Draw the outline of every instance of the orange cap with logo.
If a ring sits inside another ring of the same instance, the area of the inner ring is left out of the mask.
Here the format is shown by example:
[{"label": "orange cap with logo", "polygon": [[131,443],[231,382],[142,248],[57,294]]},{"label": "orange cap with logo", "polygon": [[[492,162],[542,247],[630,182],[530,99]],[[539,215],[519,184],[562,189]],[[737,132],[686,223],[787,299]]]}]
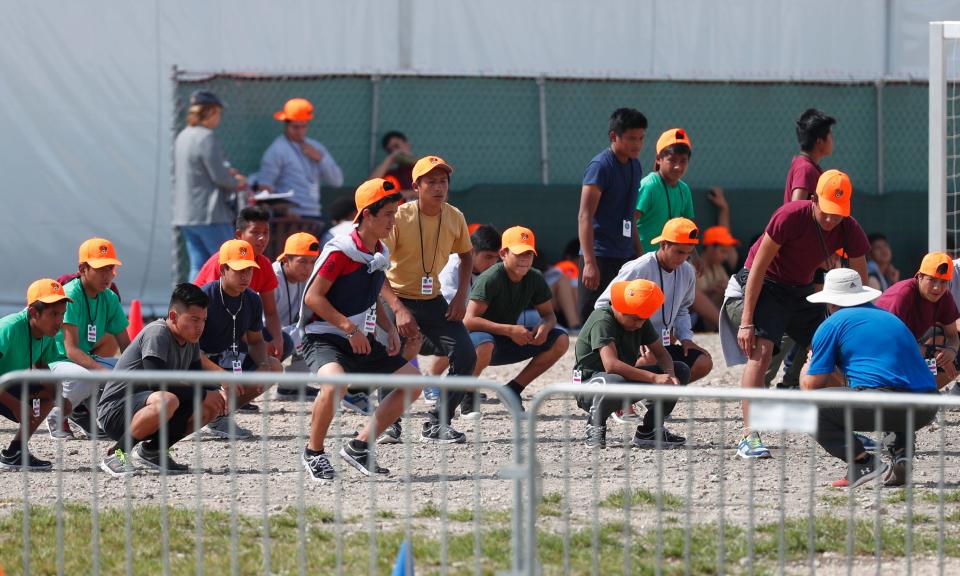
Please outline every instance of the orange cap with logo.
[{"label": "orange cap with logo", "polygon": [[950,281],[953,276],[953,262],[950,256],[943,252],[933,252],[926,255],[922,261],[918,273],[946,281]]},{"label": "orange cap with logo", "polygon": [[530,229],[519,226],[514,226],[503,232],[502,237],[501,249],[509,249],[512,253],[517,255],[532,251],[536,256],[535,242],[535,238],[534,234]]},{"label": "orange cap with logo", "polygon": [[703,237],[703,243],[705,246],[714,245],[731,246],[738,245],[739,241],[734,238],[726,227],[722,226],[712,226],[705,231]]},{"label": "orange cap with logo", "polygon": [[254,251],[251,245],[247,241],[236,239],[225,241],[221,246],[218,259],[219,265],[228,265],[232,270],[240,271],[249,268],[260,268],[256,261]]},{"label": "orange cap with logo", "polygon": [[283,110],[274,113],[275,120],[284,121],[308,122],[313,119],[313,105],[307,100],[303,98],[294,98],[287,101],[284,105]]},{"label": "orange cap with logo", "polygon": [[29,306],[38,301],[49,304],[64,300],[70,302],[74,301],[65,294],[62,284],[53,279],[45,278],[32,282],[27,291],[27,305]]},{"label": "orange cap with logo", "polygon": [[452,166],[438,156],[427,156],[418,160],[415,164],[412,170],[412,181],[415,182],[420,178],[436,168],[440,168],[446,171],[449,176],[454,171]]},{"label": "orange cap with logo", "polygon": [[101,268],[110,265],[122,265],[121,261],[117,259],[115,248],[111,242],[102,238],[91,238],[82,243],[79,249],[79,264],[87,264],[93,268]]},{"label": "orange cap with logo", "polygon": [[611,285],[611,304],[613,309],[623,314],[634,315],[644,318],[648,318],[663,305],[665,298],[663,292],[656,283],[643,279],[637,279],[632,281],[624,281],[616,282]]},{"label": "orange cap with logo", "polygon": [[280,261],[288,256],[318,256],[320,252],[320,247],[318,239],[314,235],[304,232],[299,232],[288,237],[285,243],[284,250],[275,260]]},{"label": "orange cap with logo", "polygon": [[681,244],[699,244],[699,230],[694,222],[685,218],[679,217],[667,221],[662,230],[661,234],[651,240],[651,244],[657,244],[663,241]]},{"label": "orange cap with logo", "polygon": [[844,216],[850,216],[851,208],[852,184],[847,174],[836,169],[832,169],[822,173],[818,180],[816,192],[820,209],[829,214]]},{"label": "orange cap with logo", "polygon": [[659,156],[664,149],[675,144],[683,144],[692,150],[692,145],[685,130],[681,128],[671,128],[661,134],[656,143],[656,155]]},{"label": "orange cap with logo", "polygon": [[362,183],[357,189],[355,193],[355,204],[357,213],[353,220],[354,224],[358,221],[364,209],[372,205],[382,199],[400,193],[393,183],[388,180],[380,178],[373,178]]}]

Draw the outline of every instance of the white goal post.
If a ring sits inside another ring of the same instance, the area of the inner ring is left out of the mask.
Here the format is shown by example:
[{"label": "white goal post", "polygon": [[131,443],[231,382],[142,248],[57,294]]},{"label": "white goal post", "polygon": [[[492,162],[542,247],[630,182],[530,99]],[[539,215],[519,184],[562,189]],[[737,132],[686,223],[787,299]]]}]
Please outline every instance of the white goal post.
[{"label": "white goal post", "polygon": [[[958,63],[951,61],[950,76],[948,78],[948,42],[952,40],[955,47],[960,40],[960,22],[930,22],[929,62],[929,124],[928,251],[943,251],[947,249],[948,229],[954,235],[958,232],[956,199],[950,200],[947,196],[958,193],[956,188],[958,174],[951,171],[948,184],[948,158],[953,166],[957,162],[957,142],[948,143],[948,138],[956,139],[958,134],[948,133],[948,118],[953,131],[960,129],[960,124],[956,115],[959,111],[956,103]],[[948,101],[948,83],[953,85],[953,91]],[[954,243],[955,250],[960,247]]]}]

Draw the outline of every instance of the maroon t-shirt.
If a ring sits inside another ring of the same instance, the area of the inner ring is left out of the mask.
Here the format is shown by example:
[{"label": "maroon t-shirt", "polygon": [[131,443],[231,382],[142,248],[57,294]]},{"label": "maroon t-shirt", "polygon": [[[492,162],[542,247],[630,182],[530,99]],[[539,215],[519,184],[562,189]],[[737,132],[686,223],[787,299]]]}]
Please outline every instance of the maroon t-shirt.
[{"label": "maroon t-shirt", "polygon": [[931,302],[920,295],[917,278],[910,278],[896,283],[888,288],[874,303],[879,307],[890,312],[902,320],[910,330],[915,338],[919,339],[931,328],[936,324],[948,325],[956,321],[960,315],[952,295],[949,290],[945,291],[940,299],[936,302]]},{"label": "maroon t-shirt", "polygon": [[[827,256],[843,247],[850,258],[857,258],[865,255],[871,249],[867,237],[857,221],[851,217],[846,218],[830,232],[822,231],[824,248],[817,235],[819,227],[814,219],[812,202],[804,200],[787,203],[776,210],[764,231],[781,247],[768,268],[766,277],[790,286],[805,286],[812,283],[817,268],[826,267]],[[764,236],[762,235],[750,249],[745,265],[749,270]]]},{"label": "maroon t-shirt", "polygon": [[822,172],[821,168],[811,159],[807,156],[802,154],[794,157],[791,164],[786,180],[784,196],[784,204],[788,203],[792,201],[792,192],[794,189],[801,188],[806,190],[811,197],[816,193],[817,183]]}]

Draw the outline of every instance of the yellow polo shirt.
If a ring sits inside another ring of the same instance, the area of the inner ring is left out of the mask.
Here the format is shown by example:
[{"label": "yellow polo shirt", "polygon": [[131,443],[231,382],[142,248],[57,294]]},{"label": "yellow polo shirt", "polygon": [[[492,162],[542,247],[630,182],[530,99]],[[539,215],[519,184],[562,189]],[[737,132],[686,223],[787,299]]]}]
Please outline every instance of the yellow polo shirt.
[{"label": "yellow polo shirt", "polygon": [[[396,294],[405,299],[428,300],[441,295],[440,285],[438,276],[452,253],[464,253],[471,250],[472,244],[464,216],[458,209],[446,203],[442,204],[441,213],[436,216],[426,216],[419,212],[417,201],[404,203],[399,207],[396,218],[396,224],[391,233],[384,241],[390,251],[391,266],[387,273],[387,278]],[[432,277],[433,286],[430,294],[421,294],[422,278],[426,276]]]}]

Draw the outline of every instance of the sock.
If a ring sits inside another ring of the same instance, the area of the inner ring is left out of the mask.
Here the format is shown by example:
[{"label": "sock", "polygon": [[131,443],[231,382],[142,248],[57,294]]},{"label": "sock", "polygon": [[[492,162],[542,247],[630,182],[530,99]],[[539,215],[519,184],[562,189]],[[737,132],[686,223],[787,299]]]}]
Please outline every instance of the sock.
[{"label": "sock", "polygon": [[317,451],[312,450],[307,447],[305,447],[304,451],[305,455],[309,457],[313,457],[324,453],[324,451],[323,450]]},{"label": "sock", "polygon": [[158,440],[156,434],[145,441],[141,443],[144,450],[153,453],[158,453],[160,450],[160,445]]},{"label": "sock", "polygon": [[514,380],[512,380],[505,385],[515,392],[519,396],[524,388],[524,386],[518,383]]},{"label": "sock", "polygon": [[357,451],[368,451],[368,442],[355,439],[350,441],[351,448]]},{"label": "sock", "polygon": [[7,454],[12,454],[20,452],[21,446],[21,440],[18,438],[11,440],[11,441],[6,450]]}]

